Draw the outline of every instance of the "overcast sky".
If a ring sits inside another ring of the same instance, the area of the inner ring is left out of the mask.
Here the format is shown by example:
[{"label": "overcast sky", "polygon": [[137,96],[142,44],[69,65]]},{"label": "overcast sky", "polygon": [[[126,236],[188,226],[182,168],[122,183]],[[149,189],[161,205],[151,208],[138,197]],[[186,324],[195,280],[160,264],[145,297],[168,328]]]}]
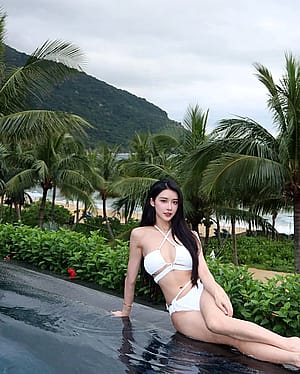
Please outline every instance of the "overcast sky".
[{"label": "overcast sky", "polygon": [[299,18],[300,14],[300,1],[292,0],[117,0],[3,0],[2,6],[7,15],[6,26],[6,43],[17,50],[30,54],[46,40],[62,39],[73,43],[80,47],[85,54],[88,63],[83,67],[85,72],[118,88],[124,89],[151,102],[167,112],[171,119],[182,121],[188,106],[198,104],[203,110],[210,109],[209,124],[211,130],[219,119],[232,117],[237,115],[251,117],[272,131],[276,130],[271,123],[271,116],[266,107],[267,94],[265,89],[255,76],[254,62],[259,62],[268,67],[276,78],[283,73],[285,52],[291,52],[299,59],[300,37]]}]

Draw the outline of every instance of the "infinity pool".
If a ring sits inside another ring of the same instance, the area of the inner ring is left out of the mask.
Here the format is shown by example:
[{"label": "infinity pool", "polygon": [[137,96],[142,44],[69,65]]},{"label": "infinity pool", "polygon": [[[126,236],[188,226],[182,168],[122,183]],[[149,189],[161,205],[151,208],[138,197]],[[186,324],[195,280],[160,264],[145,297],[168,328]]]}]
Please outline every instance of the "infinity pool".
[{"label": "infinity pool", "polygon": [[168,313],[135,303],[131,319],[112,317],[110,311],[118,309],[121,305],[120,298],[68,281],[44,274],[7,262],[0,262],[0,374],[97,374],[128,373],[132,374],[147,373],[175,373],[179,374],[196,373],[230,373],[281,374],[291,372],[279,366],[260,362],[246,357],[226,347],[202,343],[188,339],[174,331]]}]

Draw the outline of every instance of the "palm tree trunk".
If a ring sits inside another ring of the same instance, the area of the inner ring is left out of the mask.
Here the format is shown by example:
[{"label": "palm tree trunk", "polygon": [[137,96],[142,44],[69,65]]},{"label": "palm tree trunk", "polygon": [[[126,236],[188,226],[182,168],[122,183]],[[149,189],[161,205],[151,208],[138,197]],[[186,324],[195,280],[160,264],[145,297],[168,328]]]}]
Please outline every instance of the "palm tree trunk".
[{"label": "palm tree trunk", "polygon": [[209,242],[210,226],[210,224],[205,224],[205,236],[204,245],[205,249],[207,249]]},{"label": "palm tree trunk", "polygon": [[216,235],[218,243],[219,249],[221,246],[221,242],[220,227],[220,221],[219,216],[216,212]]},{"label": "palm tree trunk", "polygon": [[277,211],[273,211],[272,214],[272,229],[273,227],[272,234],[272,238],[274,241],[276,234],[275,226],[277,215]]},{"label": "palm tree trunk", "polygon": [[16,215],[17,221],[21,221],[21,204],[17,202],[14,202],[14,204]]},{"label": "palm tree trunk", "polygon": [[134,212],[135,208],[136,207],[134,202],[133,201],[130,205],[129,213],[126,222],[127,220],[126,224],[127,222],[128,224],[128,220],[131,219]]},{"label": "palm tree trunk", "polygon": [[102,205],[103,217],[105,221],[107,218],[106,202],[106,199],[105,194],[102,194]]},{"label": "palm tree trunk", "polygon": [[4,194],[1,195],[0,211],[0,218],[1,220],[3,216],[3,212],[4,198]]},{"label": "palm tree trunk", "polygon": [[231,227],[232,243],[233,255],[234,265],[238,266],[239,265],[237,249],[236,231],[236,221],[234,216],[231,216]]},{"label": "palm tree trunk", "polygon": [[[206,251],[208,247],[209,243],[209,239],[210,229],[211,224],[210,215],[209,216],[205,216],[203,220],[202,221],[204,225],[205,229],[205,233],[203,249],[203,253],[204,257],[206,255]],[[196,231],[199,237],[198,223],[197,225],[197,231]],[[195,218],[195,222],[197,220],[196,216]]]},{"label": "palm tree trunk", "polygon": [[76,216],[75,223],[78,223],[79,221],[79,201],[77,198],[76,205]]},{"label": "palm tree trunk", "polygon": [[54,220],[55,208],[56,192],[56,185],[53,185],[52,197],[51,208],[51,213],[50,218],[53,223]]},{"label": "palm tree trunk", "polygon": [[105,220],[108,231],[108,232],[110,236],[113,241],[115,240],[115,238],[113,234],[109,220],[107,216],[106,209],[106,199],[104,193],[102,196],[103,218],[105,219],[103,220]]},{"label": "palm tree trunk", "polygon": [[299,274],[300,274],[300,193],[296,193],[293,201],[294,205],[294,248],[295,268],[295,272]]},{"label": "palm tree trunk", "polygon": [[41,202],[39,212],[38,226],[41,228],[44,222],[45,212],[46,208],[46,204],[48,188],[43,187],[43,190]]}]

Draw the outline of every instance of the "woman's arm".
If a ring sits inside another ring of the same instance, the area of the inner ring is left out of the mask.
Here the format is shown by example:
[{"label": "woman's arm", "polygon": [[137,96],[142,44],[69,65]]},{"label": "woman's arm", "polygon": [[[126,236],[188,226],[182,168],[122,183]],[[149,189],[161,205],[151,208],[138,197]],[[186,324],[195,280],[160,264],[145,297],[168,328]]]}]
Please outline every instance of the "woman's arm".
[{"label": "woman's arm", "polygon": [[198,270],[198,274],[201,281],[205,289],[214,297],[216,304],[226,315],[231,316],[233,315],[232,305],[228,296],[221,286],[216,282],[208,267],[203,254],[200,238],[198,237],[197,233],[194,233],[197,239],[199,250],[198,260],[199,260]]},{"label": "woman's arm", "polygon": [[135,288],[136,281],[142,257],[142,250],[140,246],[140,233],[137,229],[133,229],[130,238],[130,248],[129,259],[127,269],[127,274],[125,279],[124,288],[124,295],[123,306],[122,311],[113,312],[114,316],[122,317],[130,315],[133,302],[134,298]]}]

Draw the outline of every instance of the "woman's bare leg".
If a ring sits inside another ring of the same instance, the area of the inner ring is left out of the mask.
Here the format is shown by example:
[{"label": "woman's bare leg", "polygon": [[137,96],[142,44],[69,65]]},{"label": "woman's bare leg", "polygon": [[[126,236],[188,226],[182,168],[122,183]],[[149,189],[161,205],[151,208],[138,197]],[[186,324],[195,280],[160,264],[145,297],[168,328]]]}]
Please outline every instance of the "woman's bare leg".
[{"label": "woman's bare leg", "polygon": [[226,316],[216,305],[214,299],[208,292],[204,290],[201,297],[200,304],[201,313],[208,329],[215,333],[227,336],[231,338],[252,342],[268,344],[282,349],[300,353],[300,338],[295,337],[287,338],[273,332],[254,323]]},{"label": "woman's bare leg", "polygon": [[176,330],[188,337],[206,342],[220,344],[225,344],[234,347],[244,354],[262,361],[266,361],[279,364],[288,364],[296,366],[300,368],[300,352],[294,352],[280,348],[270,344],[252,341],[242,340],[219,334],[213,332],[208,329],[201,313],[202,312],[193,311],[189,312],[175,312],[172,316],[172,321]]}]

